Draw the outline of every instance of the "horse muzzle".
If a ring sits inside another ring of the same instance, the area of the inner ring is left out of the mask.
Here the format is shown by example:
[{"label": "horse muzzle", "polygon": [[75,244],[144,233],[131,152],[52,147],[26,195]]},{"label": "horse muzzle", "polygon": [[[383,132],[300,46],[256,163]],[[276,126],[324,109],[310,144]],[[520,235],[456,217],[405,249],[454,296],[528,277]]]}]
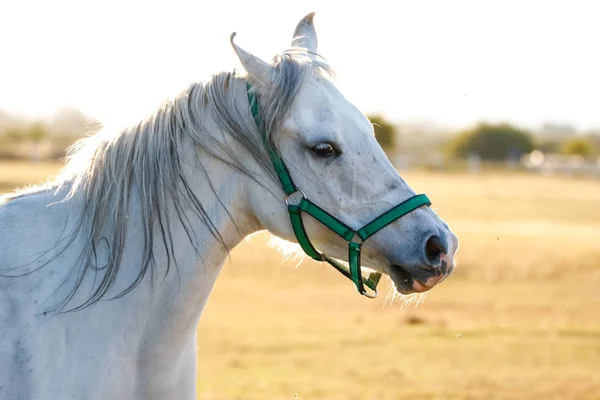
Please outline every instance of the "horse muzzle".
[{"label": "horse muzzle", "polygon": [[420,293],[428,291],[448,277],[454,271],[454,257],[443,254],[439,254],[439,262],[434,265],[429,265],[413,267],[409,267],[400,265],[391,265],[389,275],[394,283],[396,289],[399,293],[407,295],[414,293]]}]

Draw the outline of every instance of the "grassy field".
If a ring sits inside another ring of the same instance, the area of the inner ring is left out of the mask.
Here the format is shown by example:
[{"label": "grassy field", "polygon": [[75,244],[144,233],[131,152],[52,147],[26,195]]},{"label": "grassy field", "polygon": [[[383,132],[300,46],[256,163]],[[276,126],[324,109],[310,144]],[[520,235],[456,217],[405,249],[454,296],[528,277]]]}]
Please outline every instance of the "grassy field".
[{"label": "grassy field", "polygon": [[[198,400],[247,399],[323,399],[327,400],[366,399],[489,399],[600,400],[600,181],[490,172],[477,176],[459,174],[412,172],[403,174],[416,191],[427,191],[439,212],[460,237],[459,267],[451,278],[430,292],[422,305],[404,310],[400,300],[385,303],[385,295],[373,301],[356,295],[351,283],[326,266],[305,260],[298,268],[290,261],[281,264],[281,256],[267,247],[268,235],[257,235],[235,249],[218,282],[198,328]],[[57,164],[29,164],[0,163],[0,191],[39,180],[59,169]]]}]

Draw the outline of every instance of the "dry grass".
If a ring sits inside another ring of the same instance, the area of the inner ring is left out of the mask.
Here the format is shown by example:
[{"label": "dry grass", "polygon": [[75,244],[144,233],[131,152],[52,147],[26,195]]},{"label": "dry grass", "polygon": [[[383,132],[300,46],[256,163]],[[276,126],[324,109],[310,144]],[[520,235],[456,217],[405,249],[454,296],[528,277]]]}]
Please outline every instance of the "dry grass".
[{"label": "dry grass", "polygon": [[[428,192],[440,214],[449,222],[461,239],[460,264],[456,274],[430,293],[423,305],[403,311],[399,301],[384,306],[384,297],[373,301],[358,296],[350,283],[326,266],[306,261],[297,269],[292,261],[281,264],[281,257],[266,246],[269,237],[260,234],[237,247],[217,283],[198,329],[198,399],[255,399],[529,399],[600,400],[600,226],[600,185],[598,181],[489,172],[481,176],[411,172],[404,175],[416,190]],[[0,163],[0,190],[56,172],[57,165],[31,166]]]},{"label": "dry grass", "polygon": [[0,193],[6,193],[27,185],[31,185],[40,184],[48,178],[57,174],[62,166],[62,164],[55,162],[44,162],[34,163],[23,161],[6,161],[0,160]]}]

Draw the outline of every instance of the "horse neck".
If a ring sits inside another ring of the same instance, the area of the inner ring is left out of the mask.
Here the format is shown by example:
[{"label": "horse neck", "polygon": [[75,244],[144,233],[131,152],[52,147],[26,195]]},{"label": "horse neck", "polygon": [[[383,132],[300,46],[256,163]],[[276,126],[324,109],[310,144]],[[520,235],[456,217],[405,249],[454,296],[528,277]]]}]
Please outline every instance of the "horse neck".
[{"label": "horse neck", "polygon": [[[172,243],[167,251],[158,233],[161,227],[155,227],[153,244],[155,268],[146,274],[139,285],[123,296],[108,300],[121,292],[135,280],[142,262],[143,236],[144,225],[143,216],[138,210],[143,199],[137,186],[131,188],[127,221],[125,245],[121,266],[114,285],[107,294],[106,299],[88,308],[74,313],[93,313],[97,319],[106,321],[121,320],[130,337],[139,344],[140,351],[153,358],[152,364],[170,363],[195,342],[196,327],[202,311],[228,253],[247,235],[257,230],[257,224],[246,199],[250,186],[244,176],[225,163],[205,153],[197,154],[196,149],[191,143],[186,143],[183,164],[187,182],[210,219],[212,227],[218,231],[220,238],[215,237],[210,228],[184,200],[180,203],[189,207],[178,208],[173,199],[168,198],[161,206],[169,217],[167,223],[171,234],[167,241]],[[72,197],[68,206],[72,209],[79,209],[83,200],[81,192]],[[72,304],[81,304],[90,291],[79,290]],[[98,247],[99,259],[105,259],[106,245],[103,241]],[[92,285],[93,277],[91,273],[87,283]],[[222,132],[213,132],[214,136],[223,136]],[[169,273],[165,272],[171,256]]]},{"label": "horse neck", "polygon": [[[172,262],[171,270],[163,281],[164,271],[168,256],[160,243],[156,244],[158,278],[151,292],[152,315],[151,319],[156,322],[154,335],[168,341],[172,338],[189,336],[195,329],[205,304],[228,253],[232,249],[246,236],[257,230],[257,224],[246,201],[247,182],[245,177],[221,161],[205,154],[199,158],[204,171],[191,167],[187,168],[188,179],[207,213],[213,226],[218,231],[220,238],[216,237],[191,209],[182,211],[184,220],[192,221],[194,229],[192,239],[178,218],[172,217],[170,223],[174,246],[174,256],[177,261],[176,267]],[[170,201],[167,205],[170,216],[176,216],[175,205]],[[190,154],[196,151],[190,145]],[[128,295],[135,294],[136,289]]]}]

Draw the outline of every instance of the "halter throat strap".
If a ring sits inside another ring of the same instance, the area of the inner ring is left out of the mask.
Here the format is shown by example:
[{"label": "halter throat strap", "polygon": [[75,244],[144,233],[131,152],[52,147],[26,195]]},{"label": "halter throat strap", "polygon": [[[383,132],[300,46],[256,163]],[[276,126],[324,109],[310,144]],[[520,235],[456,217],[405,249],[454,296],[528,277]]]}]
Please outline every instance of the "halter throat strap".
[{"label": "halter throat strap", "polygon": [[[272,145],[269,140],[266,129],[262,122],[258,100],[252,87],[248,82],[247,91],[251,111],[266,150],[286,196],[284,200],[288,209],[293,230],[300,246],[308,256],[318,261],[325,261],[353,282],[358,292],[368,297],[373,298],[377,296],[377,286],[382,273],[372,272],[365,278],[362,274],[360,257],[361,253],[361,244],[371,236],[388,225],[419,207],[432,205],[429,199],[425,194],[415,195],[377,217],[358,230],[353,229],[308,199],[304,191],[296,186],[285,164]],[[348,242],[348,267],[338,261],[319,252],[311,242],[305,229],[302,217],[303,213],[307,213],[336,234]],[[374,292],[372,293],[366,291],[365,286]]]}]

